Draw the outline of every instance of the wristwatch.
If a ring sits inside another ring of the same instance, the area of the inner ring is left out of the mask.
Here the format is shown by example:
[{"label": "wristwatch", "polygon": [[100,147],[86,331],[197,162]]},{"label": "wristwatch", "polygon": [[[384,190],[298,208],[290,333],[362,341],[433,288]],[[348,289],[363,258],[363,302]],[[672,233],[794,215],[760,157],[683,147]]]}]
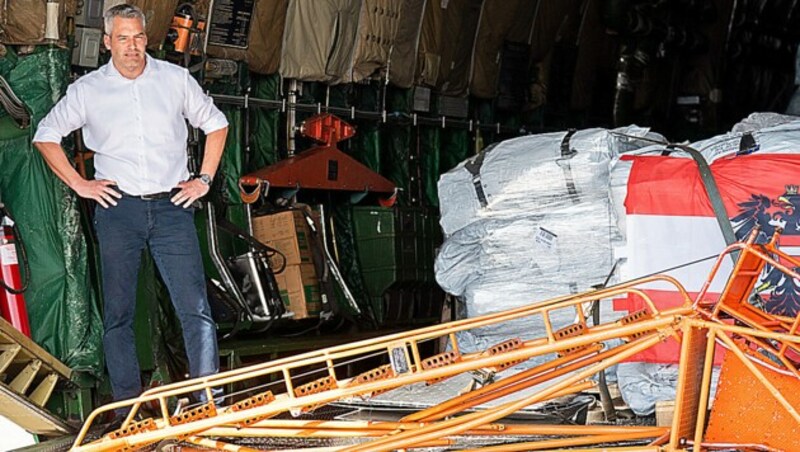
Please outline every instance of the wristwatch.
[{"label": "wristwatch", "polygon": [[197,177],[201,182],[207,186],[211,186],[213,180],[212,176],[211,176],[207,174],[199,174]]}]

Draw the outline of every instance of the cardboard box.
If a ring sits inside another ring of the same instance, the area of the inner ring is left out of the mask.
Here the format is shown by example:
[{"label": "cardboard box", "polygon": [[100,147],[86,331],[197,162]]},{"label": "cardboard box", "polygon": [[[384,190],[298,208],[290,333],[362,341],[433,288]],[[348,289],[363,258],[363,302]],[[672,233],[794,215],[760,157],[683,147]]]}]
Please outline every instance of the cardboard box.
[{"label": "cardboard box", "polygon": [[[310,242],[310,231],[302,212],[293,210],[253,218],[253,234],[256,239],[269,246],[276,249],[286,256],[286,265],[313,264]],[[282,266],[281,262],[272,263],[276,267]]]},{"label": "cardboard box", "polygon": [[675,401],[656,401],[656,425],[660,427],[668,427],[672,425],[674,415]]},{"label": "cardboard box", "polygon": [[315,269],[313,264],[296,264],[294,265],[287,265],[283,272],[276,275],[277,282],[285,307],[294,313],[294,319],[302,319],[310,317],[318,317],[322,306],[320,288]]}]

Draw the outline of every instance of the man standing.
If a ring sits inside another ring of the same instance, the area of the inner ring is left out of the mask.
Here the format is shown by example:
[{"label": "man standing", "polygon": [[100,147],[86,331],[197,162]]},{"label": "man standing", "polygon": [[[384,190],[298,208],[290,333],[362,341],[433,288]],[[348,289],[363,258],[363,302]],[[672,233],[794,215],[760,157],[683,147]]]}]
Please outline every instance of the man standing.
[{"label": "man standing", "polygon": [[[104,352],[115,401],[135,397],[141,393],[140,371],[135,350],[133,324],[137,276],[143,249],[148,247],[168,289],[181,324],[192,378],[217,373],[219,366],[215,327],[207,299],[204,273],[191,204],[207,193],[223,152],[228,122],[185,68],[151,58],[146,52],[145,17],[139,8],[124,4],[109,9],[104,15],[104,45],[111,53],[111,62],[70,84],[66,94],[40,123],[33,141],[54,173],[80,196],[97,201],[95,227],[100,247],[104,301]],[[85,180],[73,168],[60,145],[62,138],[81,127],[86,146],[95,152],[96,180]],[[206,133],[205,153],[199,177],[190,179],[187,164],[185,119]]]}]

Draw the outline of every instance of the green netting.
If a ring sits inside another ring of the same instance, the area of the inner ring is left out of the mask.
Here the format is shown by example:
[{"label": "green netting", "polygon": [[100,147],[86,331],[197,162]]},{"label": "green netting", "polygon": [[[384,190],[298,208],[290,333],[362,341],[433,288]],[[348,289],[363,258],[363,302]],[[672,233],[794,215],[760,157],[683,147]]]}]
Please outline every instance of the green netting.
[{"label": "green netting", "polygon": [[[356,127],[356,135],[348,141],[352,142],[350,147],[351,155],[369,168],[378,173],[383,173],[383,165],[381,152],[382,148],[382,129],[379,122],[367,120],[360,120],[355,123]],[[377,111],[381,94],[379,88],[373,84],[359,86],[352,96],[352,103],[357,109],[371,111]]]},{"label": "green netting", "polygon": [[243,163],[242,159],[243,155],[242,148],[242,110],[237,108],[225,107],[220,108],[224,113],[229,123],[228,133],[224,151],[218,171],[217,178],[221,182],[220,191],[221,200],[226,204],[230,205],[241,204],[241,198],[239,194],[238,182],[242,174]]},{"label": "green netting", "polygon": [[422,184],[425,204],[432,206],[438,206],[438,196],[437,185],[440,169],[441,129],[436,127],[419,127],[420,155]]},{"label": "green netting", "polygon": [[[402,124],[398,122],[383,128],[385,146],[382,153],[384,164],[381,172],[401,190],[396,204],[403,206],[409,205],[410,191],[410,180],[412,172],[411,147],[417,145],[412,141],[414,136],[411,124]],[[388,94],[387,105],[391,112],[410,113],[413,97],[411,89],[390,89]],[[420,162],[414,162],[415,168]]]},{"label": "green netting", "polygon": [[449,129],[442,131],[441,138],[439,175],[440,174],[448,171],[473,154],[471,151],[471,146],[470,131],[463,129]]},{"label": "green netting", "polygon": [[[356,243],[354,227],[352,206],[348,201],[332,204],[331,208],[336,240],[336,247],[338,258],[338,265],[344,279],[351,293],[362,311],[362,318],[370,320],[374,326],[378,326],[378,320],[373,306],[368,294],[356,250]],[[336,295],[340,305],[344,307],[348,305],[337,284]],[[369,325],[363,324],[366,328]]]},{"label": "green netting", "polygon": [[379,129],[378,124],[374,122],[362,121],[358,124],[356,135],[350,139],[350,155],[362,163],[375,172],[381,173],[382,162],[381,161],[381,135]]},{"label": "green netting", "polygon": [[[272,164],[279,160],[278,147],[278,142],[280,122],[280,111],[276,109],[261,109],[255,108],[250,110],[250,157],[245,168],[246,172],[253,171]],[[262,76],[253,74],[251,81],[252,93],[253,97],[261,99],[278,100],[281,80],[278,75]]]},{"label": "green netting", "polygon": [[91,287],[87,245],[75,195],[48,169],[40,154],[30,145],[35,127],[65,90],[68,76],[70,52],[62,49],[39,48],[35,53],[17,58],[12,52],[0,61],[0,70],[32,114],[34,126],[24,131],[15,130],[12,124],[5,122],[1,125],[3,138],[0,142],[0,196],[16,219],[27,250],[31,272],[30,286],[25,295],[33,339],[57,358],[73,369],[99,376],[102,372],[102,328],[96,294]]}]

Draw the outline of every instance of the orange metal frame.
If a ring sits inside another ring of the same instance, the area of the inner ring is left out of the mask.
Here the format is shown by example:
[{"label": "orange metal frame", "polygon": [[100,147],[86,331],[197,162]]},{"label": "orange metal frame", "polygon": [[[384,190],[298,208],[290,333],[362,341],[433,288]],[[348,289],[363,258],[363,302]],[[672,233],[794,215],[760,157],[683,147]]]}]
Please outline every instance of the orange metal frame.
[{"label": "orange metal frame", "polygon": [[[382,451],[454,446],[455,436],[474,435],[502,438],[502,444],[478,449],[489,451],[553,450],[636,442],[641,446],[569,450],[670,451],[715,449],[720,445],[762,450],[788,450],[778,435],[765,435],[763,440],[742,439],[713,428],[739,416],[736,410],[717,400],[706,428],[715,344],[719,343],[729,351],[725,361],[737,359],[739,375],[747,373],[747,384],[760,386],[773,403],[768,407],[783,410],[783,425],[770,427],[770,418],[758,411],[748,419],[751,429],[798,429],[800,425],[796,396],[800,393],[800,375],[795,357],[800,350],[799,319],[769,315],[746,303],[766,263],[797,279],[800,275],[781,262],[800,267],[799,263],[775,247],[777,236],[765,245],[755,244],[755,234],[744,243],[734,244],[721,254],[699,296],[693,301],[679,283],[667,275],[652,276],[601,290],[557,298],[506,311],[321,350],[150,390],[135,399],[109,404],[91,413],[72,448],[78,451],[132,450],[166,440],[177,440],[220,450],[249,451],[254,449],[223,442],[219,438],[251,437],[348,438],[357,444],[312,450]],[[680,367],[674,420],[671,427],[525,425],[500,423],[502,419],[530,405],[593,387],[592,376],[673,336],[681,343]],[[465,372],[492,374],[505,370],[504,378],[393,422],[299,420],[273,419],[281,413],[310,413],[328,403],[355,398],[363,398],[414,383],[432,384]],[[478,353],[461,353],[455,333],[528,317],[540,317],[546,326],[543,336],[530,340],[510,339]],[[613,322],[589,326],[584,310],[590,302],[633,293],[644,301],[646,309]],[[235,384],[252,388],[247,397],[222,408],[212,403],[171,416],[167,409],[174,400],[202,390],[211,400],[211,388]],[[105,412],[128,406],[132,411],[121,430],[94,441],[85,441],[90,427]],[[641,287],[656,281],[671,283],[684,300],[680,307],[660,311]],[[707,300],[707,290],[723,258],[736,249],[741,254],[722,294],[715,300]],[[343,377],[342,365],[381,355],[387,364],[352,378]],[[418,346],[425,341],[448,339],[452,350],[424,359]],[[553,313],[564,310],[575,312],[576,324],[555,331],[550,319]],[[140,422],[132,422],[141,406],[154,404],[160,407],[160,416]],[[534,367],[514,373],[515,365],[540,355],[558,356]],[[475,412],[475,407],[502,398],[504,402]],[[624,344],[607,350],[606,341],[620,338]],[[757,407],[766,402],[759,398],[748,403]],[[520,390],[537,386],[534,392]]]}]

